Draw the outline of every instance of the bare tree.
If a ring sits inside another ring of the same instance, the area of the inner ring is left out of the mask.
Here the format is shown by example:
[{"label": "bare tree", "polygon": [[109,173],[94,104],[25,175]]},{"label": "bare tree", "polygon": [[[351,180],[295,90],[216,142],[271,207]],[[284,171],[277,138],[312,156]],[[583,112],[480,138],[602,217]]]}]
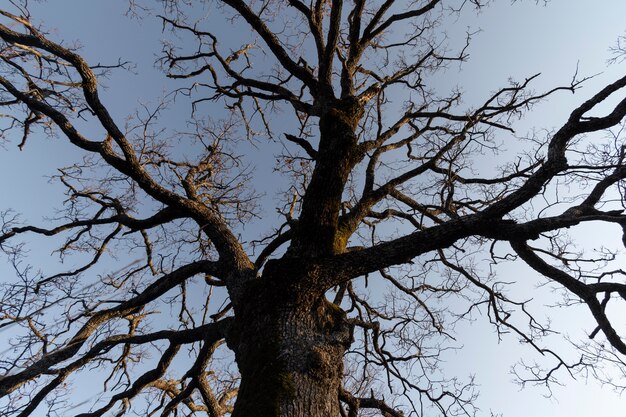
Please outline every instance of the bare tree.
[{"label": "bare tree", "polygon": [[[611,83],[574,109],[565,124],[551,134],[524,139],[524,153],[502,164],[498,172],[482,173],[473,164],[484,153],[500,154],[496,135],[511,135],[513,122],[537,102],[561,91],[574,92],[584,79],[539,94],[529,90],[535,75],[486,95],[483,104],[465,109],[459,92],[444,94],[429,84],[432,75],[466,59],[466,48],[447,50],[438,30],[440,18],[484,7],[482,0],[354,1],[215,1],[216,14],[246,28],[251,39],[243,43],[211,31],[211,22],[195,21],[185,1],[165,0],[161,21],[173,40],[165,43],[160,63],[168,77],[179,81],[170,99],[192,102],[187,130],[171,131],[158,119],[166,104],[142,109],[124,122],[116,121],[99,96],[98,79],[127,64],[93,65],[33,22],[27,9],[13,0],[0,25],[0,104],[3,109],[3,137],[19,136],[19,146],[28,152],[33,134],[59,135],[85,154],[83,159],[60,169],[53,179],[67,190],[63,207],[46,225],[23,224],[11,210],[3,211],[0,246],[13,264],[19,282],[7,284],[0,300],[0,331],[11,326],[0,364],[2,416],[59,415],[101,416],[106,415],[313,416],[404,415],[473,415],[475,394],[472,382],[440,375],[439,359],[454,337],[454,322],[482,310],[499,333],[512,333],[551,361],[544,370],[529,365],[521,379],[548,384],[562,371],[592,370],[603,359],[623,367],[626,345],[608,311],[626,299],[625,271],[612,267],[618,248],[588,254],[570,238],[568,228],[597,221],[626,233],[624,139],[620,126],[626,116],[625,77]],[[509,287],[513,278],[498,278],[496,263],[524,263],[565,293],[564,304],[584,303],[597,323],[577,362],[568,362],[541,340],[550,330]],[[251,187],[255,155],[241,150],[263,136],[282,149],[277,169],[284,179],[277,216],[265,215],[275,229],[244,242],[242,226],[277,201],[257,195]],[[30,269],[22,239],[35,234],[60,239],[58,254],[85,262],[64,272],[48,273]],[[67,395],[67,384],[86,377],[103,380],[101,394],[81,405]],[[465,307],[456,312],[450,300]]]}]

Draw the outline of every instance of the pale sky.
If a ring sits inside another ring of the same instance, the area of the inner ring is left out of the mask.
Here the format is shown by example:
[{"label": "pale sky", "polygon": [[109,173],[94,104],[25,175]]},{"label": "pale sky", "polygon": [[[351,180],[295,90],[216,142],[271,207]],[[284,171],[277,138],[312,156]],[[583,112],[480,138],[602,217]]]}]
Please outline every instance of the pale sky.
[{"label": "pale sky", "polygon": [[[470,60],[461,69],[451,68],[440,80],[442,85],[459,85],[467,92],[466,103],[476,103],[490,91],[506,84],[508,77],[519,79],[542,72],[535,90],[569,82],[577,67],[580,76],[600,74],[585,84],[577,94],[564,93],[538,106],[528,118],[519,124],[518,130],[549,129],[563,123],[569,112],[601,87],[623,75],[625,63],[607,67],[608,49],[626,30],[626,2],[622,0],[553,0],[545,7],[532,1],[496,1],[478,16],[457,21],[450,32],[481,29],[469,50]],[[83,45],[82,54],[92,63],[114,63],[118,57],[136,62],[136,74],[118,73],[105,82],[104,101],[120,121],[141,102],[154,102],[170,88],[153,64],[159,52],[160,24],[156,18],[137,20],[122,16],[127,6],[125,0],[54,0],[46,3],[32,2],[32,15],[54,30],[53,39],[77,40]],[[608,388],[599,386],[595,381],[573,380],[562,374],[563,387],[554,389],[554,398],[545,398],[546,390],[530,387],[520,391],[507,370],[519,359],[535,353],[519,345],[513,335],[499,343],[491,328],[482,320],[462,326],[458,341],[466,347],[455,354],[450,354],[446,366],[448,374],[463,377],[473,374],[482,389],[478,404],[486,417],[492,411],[508,417],[593,417],[623,417],[625,400]],[[33,136],[23,152],[18,151],[15,143],[8,143],[0,153],[0,192],[3,197],[1,210],[10,207],[25,214],[23,218],[38,222],[51,213],[33,202],[33,190],[41,202],[54,201],[57,205],[63,198],[55,193],[56,188],[48,184],[46,176],[54,173],[54,169],[77,154],[61,141],[36,140]],[[524,280],[528,294],[539,299],[559,296],[536,287],[538,282],[529,270],[505,270],[508,279]],[[588,330],[586,310],[574,313],[555,311],[555,324],[574,332],[576,328]],[[173,118],[186,112],[188,108],[182,107],[168,114]],[[34,253],[45,253],[47,245],[33,247]],[[229,37],[235,29],[224,23],[223,30]],[[18,170],[21,176],[18,184],[13,180]],[[257,178],[271,187],[260,173]],[[626,335],[626,329],[622,323],[621,331]]]}]

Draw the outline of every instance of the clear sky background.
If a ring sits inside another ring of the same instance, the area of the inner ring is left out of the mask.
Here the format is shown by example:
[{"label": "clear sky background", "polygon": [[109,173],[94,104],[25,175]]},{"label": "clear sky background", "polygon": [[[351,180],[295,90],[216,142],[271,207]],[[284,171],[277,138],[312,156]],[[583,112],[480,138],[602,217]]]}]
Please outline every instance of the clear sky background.
[{"label": "clear sky background", "polygon": [[[550,129],[563,123],[571,110],[604,85],[623,75],[625,64],[607,67],[608,49],[626,29],[626,2],[622,0],[551,0],[547,6],[536,5],[534,1],[496,1],[479,15],[459,19],[450,30],[451,35],[469,29],[482,29],[469,49],[470,59],[461,69],[453,67],[440,78],[441,85],[461,85],[466,92],[466,104],[481,102],[488,92],[504,85],[509,77],[521,79],[539,72],[543,74],[536,84],[536,90],[569,82],[577,67],[580,76],[600,74],[585,84],[576,95],[564,93],[536,107],[534,112],[518,126],[518,133],[535,128]],[[32,4],[33,16],[54,30],[52,38],[82,43],[82,54],[91,63],[114,63],[120,58],[133,61],[136,65],[134,73],[118,72],[105,82],[104,101],[118,120],[133,112],[139,102],[156,102],[170,87],[153,64],[160,50],[161,24],[154,16],[139,20],[122,16],[128,5],[125,0],[56,0]],[[456,354],[450,354],[446,366],[449,373],[463,377],[473,373],[482,389],[478,405],[488,416],[490,410],[508,417],[544,416],[563,417],[624,417],[626,400],[611,390],[592,381],[572,380],[563,375],[563,387],[554,389],[554,398],[544,398],[545,390],[531,387],[521,391],[512,382],[508,369],[520,358],[531,354],[530,350],[519,346],[513,336],[499,343],[491,328],[482,319],[461,328],[459,340],[465,347]],[[40,140],[32,137],[23,152],[17,150],[17,141],[5,144],[0,156],[0,191],[3,208],[11,207],[24,214],[24,219],[37,223],[50,214],[49,205],[58,205],[62,198],[55,187],[48,184],[46,176],[54,174],[56,168],[75,157],[75,151],[61,140]],[[590,330],[585,310],[574,314],[555,311],[556,324],[573,332],[577,329]],[[530,295],[537,291],[539,298],[550,295],[535,287],[538,281],[526,269],[504,271],[513,279],[524,280]],[[176,106],[169,116],[173,125],[185,119],[189,107]],[[271,168],[260,165],[256,181],[269,187]],[[214,32],[234,37],[239,29],[223,22]],[[45,253],[47,246],[33,246],[34,253]],[[273,212],[273,203],[268,203],[266,212]],[[605,239],[595,232],[594,239]],[[620,239],[616,233],[611,239]],[[626,333],[622,323],[622,334]]]}]

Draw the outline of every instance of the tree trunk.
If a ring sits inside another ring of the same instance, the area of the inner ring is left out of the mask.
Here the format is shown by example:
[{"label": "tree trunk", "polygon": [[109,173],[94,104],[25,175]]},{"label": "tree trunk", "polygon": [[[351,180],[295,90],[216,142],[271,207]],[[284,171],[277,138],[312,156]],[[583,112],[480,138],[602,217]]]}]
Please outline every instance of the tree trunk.
[{"label": "tree trunk", "polygon": [[292,243],[288,251],[290,255],[295,253],[299,256],[319,257],[341,252],[345,248],[346,240],[337,240],[338,223],[343,192],[350,173],[356,164],[363,158],[364,154],[358,151],[358,138],[355,130],[363,112],[362,105],[352,98],[332,103],[331,109],[320,118],[320,142],[314,170],[302,201],[302,209]]},{"label": "tree trunk", "polygon": [[234,349],[241,377],[241,381],[233,417],[318,417],[339,416],[338,391],[342,382],[343,370],[343,354],[352,342],[352,330],[345,319],[345,313],[321,295],[315,295],[313,291],[302,291],[297,299],[289,295],[300,292],[286,290],[285,283],[270,286],[265,278],[262,285],[251,284],[236,315],[236,322],[227,343]]}]

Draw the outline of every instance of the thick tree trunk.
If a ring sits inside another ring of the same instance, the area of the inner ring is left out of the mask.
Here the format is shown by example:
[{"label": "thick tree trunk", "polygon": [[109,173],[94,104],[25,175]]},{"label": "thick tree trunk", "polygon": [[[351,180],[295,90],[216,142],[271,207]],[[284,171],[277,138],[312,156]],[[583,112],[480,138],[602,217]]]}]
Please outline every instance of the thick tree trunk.
[{"label": "thick tree trunk", "polygon": [[283,286],[268,286],[265,279],[263,285],[251,285],[242,304],[228,342],[236,354],[236,360],[242,378],[233,417],[318,417],[339,416],[338,390],[342,381],[343,369],[343,354],[352,341],[352,332],[341,310],[321,296],[314,296],[313,292],[297,299],[291,298]]},{"label": "thick tree trunk", "polygon": [[340,415],[338,395],[343,375],[343,355],[352,342],[352,330],[343,311],[325,299],[323,283],[331,281],[318,276],[315,267],[307,262],[316,258],[344,251],[346,242],[337,239],[337,232],[342,193],[350,171],[360,158],[356,151],[357,138],[354,132],[363,110],[356,101],[347,100],[336,103],[320,120],[320,144],[315,169],[307,189],[300,218],[290,247],[284,259],[267,262],[261,279],[251,282],[242,297],[235,305],[235,324],[227,340],[235,354],[241,377],[241,381],[233,417],[336,417]]}]

